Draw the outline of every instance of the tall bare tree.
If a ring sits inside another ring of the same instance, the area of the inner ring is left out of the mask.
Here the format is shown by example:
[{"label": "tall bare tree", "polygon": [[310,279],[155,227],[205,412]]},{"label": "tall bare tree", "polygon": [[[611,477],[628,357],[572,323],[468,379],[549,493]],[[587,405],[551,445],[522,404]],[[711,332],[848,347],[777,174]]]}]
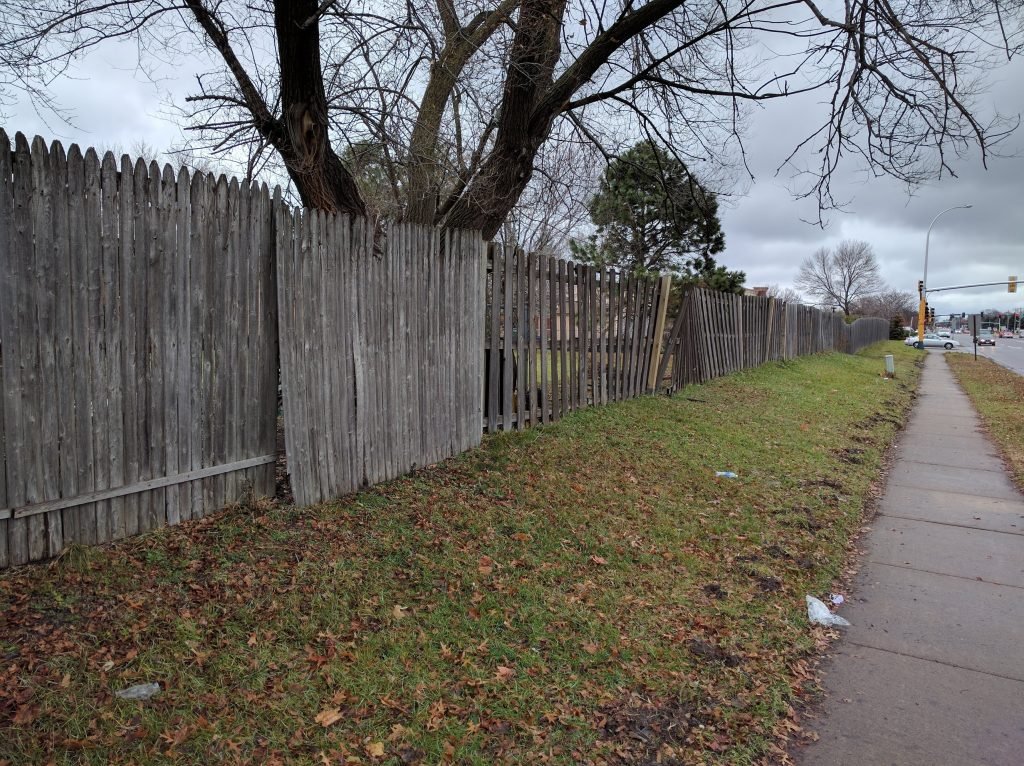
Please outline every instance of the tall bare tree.
[{"label": "tall bare tree", "polygon": [[988,0],[951,4],[945,0],[855,0],[826,7],[809,0],[481,0],[418,2],[407,0],[235,0],[6,0],[0,34],[0,92],[24,91],[40,106],[60,109],[47,87],[90,51],[110,41],[134,41],[146,67],[162,68],[186,57],[207,67],[181,112],[198,150],[242,153],[248,169],[259,169],[270,159],[284,168],[305,205],[362,214],[368,205],[346,159],[350,145],[379,145],[387,193],[406,220],[478,229],[491,238],[513,210],[547,155],[541,149],[560,139],[590,143],[608,160],[637,139],[655,139],[685,162],[700,159],[705,180],[714,164],[742,157],[743,104],[817,91],[832,110],[796,141],[792,163],[812,179],[805,191],[831,206],[830,179],[841,157],[855,155],[874,170],[911,182],[950,170],[954,158],[978,147],[983,160],[1013,123],[975,110],[972,98],[995,61],[1022,52],[1022,0]]},{"label": "tall bare tree", "polygon": [[883,290],[885,285],[880,275],[877,261],[870,243],[854,240],[844,240],[833,249],[821,248],[804,260],[800,267],[795,285],[822,306],[840,308],[846,315],[850,315],[856,303]]}]

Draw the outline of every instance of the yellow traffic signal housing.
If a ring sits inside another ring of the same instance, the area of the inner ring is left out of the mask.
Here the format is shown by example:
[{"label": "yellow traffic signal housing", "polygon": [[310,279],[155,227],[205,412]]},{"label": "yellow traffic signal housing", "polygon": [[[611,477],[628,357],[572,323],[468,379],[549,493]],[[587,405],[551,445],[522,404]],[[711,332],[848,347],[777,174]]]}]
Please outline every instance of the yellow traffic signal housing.
[{"label": "yellow traffic signal housing", "polygon": [[1008,293],[1015,293],[1017,290],[1017,275],[1012,275],[1008,277]]}]

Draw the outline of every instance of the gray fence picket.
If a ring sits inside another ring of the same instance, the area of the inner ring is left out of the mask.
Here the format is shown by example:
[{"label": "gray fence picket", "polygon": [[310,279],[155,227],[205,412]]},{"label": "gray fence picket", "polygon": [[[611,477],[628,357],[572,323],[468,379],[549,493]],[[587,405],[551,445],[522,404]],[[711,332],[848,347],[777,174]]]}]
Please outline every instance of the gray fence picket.
[{"label": "gray fence picket", "polygon": [[[21,303],[19,293],[23,291],[23,253],[15,215],[24,214],[18,207],[26,200],[18,191],[18,178],[15,174],[10,139],[4,130],[0,127],[0,274],[5,275],[0,281],[0,345],[4,349],[0,364],[0,417],[3,421],[2,432],[5,466],[4,492],[0,500],[6,508],[26,503],[24,487],[24,412],[21,408],[21,369],[22,353],[19,315]],[[0,566],[19,565],[28,560],[26,530],[27,520],[0,520]]]},{"label": "gray fence picket", "polygon": [[537,299],[541,326],[537,329],[541,358],[541,423],[547,423],[550,419],[550,398],[551,394],[549,381],[551,364],[550,358],[551,348],[551,333],[549,329],[551,322],[551,311],[548,299],[548,268],[548,256],[540,255],[537,259]]}]

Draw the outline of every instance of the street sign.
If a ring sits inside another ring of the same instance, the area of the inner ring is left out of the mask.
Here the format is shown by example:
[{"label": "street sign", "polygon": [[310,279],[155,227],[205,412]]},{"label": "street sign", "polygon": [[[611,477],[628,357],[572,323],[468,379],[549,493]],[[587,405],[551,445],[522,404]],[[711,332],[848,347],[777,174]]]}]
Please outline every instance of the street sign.
[{"label": "street sign", "polygon": [[977,361],[977,351],[979,334],[982,324],[982,317],[978,314],[972,314],[968,316],[969,327],[972,337],[974,349],[974,357]]}]

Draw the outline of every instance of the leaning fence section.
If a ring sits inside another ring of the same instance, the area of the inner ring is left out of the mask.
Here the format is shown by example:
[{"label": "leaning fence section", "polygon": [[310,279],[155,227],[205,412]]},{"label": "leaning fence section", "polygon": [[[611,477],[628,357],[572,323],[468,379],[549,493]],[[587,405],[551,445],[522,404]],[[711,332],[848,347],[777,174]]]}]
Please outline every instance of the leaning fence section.
[{"label": "leaning fence section", "polygon": [[699,383],[768,362],[828,351],[854,353],[871,344],[888,339],[889,323],[883,319],[862,317],[849,326],[841,315],[801,305],[784,303],[768,297],[734,295],[690,287],[683,295],[679,311],[666,336],[664,354],[655,378],[659,387],[671,391],[692,383]]},{"label": "leaning fence section", "polygon": [[479,233],[399,224],[381,232],[364,219],[280,208],[277,218],[277,255],[285,434],[293,494],[300,505],[323,501],[436,462],[476,446],[481,440],[484,254],[486,249]]},{"label": "leaning fence section", "polygon": [[669,282],[665,279],[637,277],[606,268],[598,268],[512,248],[490,246],[488,262],[486,319],[484,425],[488,431],[523,429],[541,423],[554,422],[576,409],[632,398],[647,392],[652,358],[660,351],[658,317],[663,322]]},{"label": "leaning fence section", "polygon": [[0,568],[55,556],[70,542],[99,543],[194,517],[235,499],[247,483],[260,495],[274,492],[277,333],[270,202],[266,189],[163,167],[80,151],[17,135],[13,152],[7,135],[0,130],[0,478]]}]

